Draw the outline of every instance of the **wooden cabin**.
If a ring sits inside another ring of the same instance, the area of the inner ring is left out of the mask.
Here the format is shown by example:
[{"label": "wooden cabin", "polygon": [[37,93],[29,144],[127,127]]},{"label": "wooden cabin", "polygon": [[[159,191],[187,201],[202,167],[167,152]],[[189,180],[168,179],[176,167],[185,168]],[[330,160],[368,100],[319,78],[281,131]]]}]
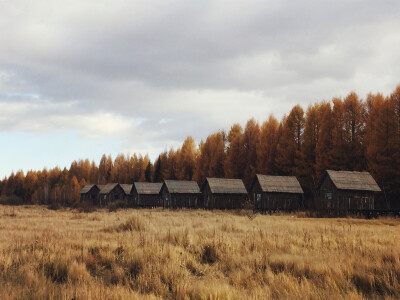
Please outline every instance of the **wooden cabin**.
[{"label": "wooden cabin", "polygon": [[375,194],[382,191],[381,190],[371,175],[367,172],[343,171],[339,171],[327,170],[321,180],[318,191],[318,197],[316,205],[318,209],[341,212],[364,211],[373,210],[375,207]]},{"label": "wooden cabin", "polygon": [[295,176],[274,176],[257,174],[253,180],[250,191],[250,196],[256,210],[267,211],[290,211],[300,209],[303,197],[303,191],[299,182]]},{"label": "wooden cabin", "polygon": [[88,184],[84,186],[80,192],[80,198],[81,202],[85,201],[89,201],[94,204],[96,205],[97,203],[100,190],[100,188],[95,184]]},{"label": "wooden cabin", "polygon": [[133,201],[134,206],[141,207],[156,207],[163,206],[161,199],[160,192],[161,188],[163,184],[161,183],[138,182],[133,183],[132,193]]},{"label": "wooden cabin", "polygon": [[173,208],[181,208],[185,207],[190,208],[196,208],[200,192],[197,182],[193,181],[166,180],[165,180],[161,188],[160,194],[162,199],[163,206]]},{"label": "wooden cabin", "polygon": [[241,209],[247,199],[248,195],[247,191],[241,179],[210,178],[206,178],[202,185],[201,190],[203,201],[204,207],[210,209]]},{"label": "wooden cabin", "polygon": [[132,195],[131,191],[132,193],[133,184],[120,184],[121,187],[124,191],[124,196],[123,200],[125,200],[127,204],[132,204],[133,201],[131,200],[133,199]]},{"label": "wooden cabin", "polygon": [[117,183],[110,183],[105,185],[100,189],[99,198],[99,203],[102,207],[102,205],[107,205],[108,203],[117,201],[124,200],[125,194],[125,192],[121,185]]}]

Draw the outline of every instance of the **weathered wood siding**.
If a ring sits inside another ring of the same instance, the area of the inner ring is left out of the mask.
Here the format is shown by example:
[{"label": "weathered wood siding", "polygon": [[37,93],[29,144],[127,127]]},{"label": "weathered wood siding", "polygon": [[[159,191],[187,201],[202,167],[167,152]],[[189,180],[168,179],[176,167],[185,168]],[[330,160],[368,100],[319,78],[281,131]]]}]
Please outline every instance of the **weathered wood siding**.
[{"label": "weathered wood siding", "polygon": [[338,190],[330,178],[326,176],[320,186],[318,197],[319,198],[316,204],[318,209],[328,210],[345,211],[370,210],[374,210],[375,198],[375,193],[371,191]]},{"label": "weathered wood siding", "polygon": [[135,193],[133,197],[134,197],[134,205],[138,207],[158,207],[163,206],[161,197],[160,195],[150,194],[139,194]]},{"label": "weathered wood siding", "polygon": [[252,187],[250,194],[251,199],[255,209],[258,210],[283,210],[281,211],[290,210],[296,210],[300,208],[301,199],[303,198],[301,194],[288,193],[268,192],[263,192],[260,185],[257,180]]},{"label": "weathered wood siding", "polygon": [[202,192],[202,196],[205,208],[210,209],[241,209],[247,199],[247,195],[243,194],[220,194],[212,193],[209,185],[206,184]]},{"label": "weathered wood siding", "polygon": [[167,188],[166,188],[164,184],[163,186],[160,193],[161,197],[161,200],[164,207],[171,207],[171,198]]},{"label": "weathered wood siding", "polygon": [[197,208],[198,194],[191,194],[173,193],[169,193],[167,188],[165,188],[165,184],[161,190],[162,202],[164,207],[173,208]]},{"label": "weathered wood siding", "polygon": [[125,199],[125,194],[124,190],[119,186],[121,185],[118,185],[107,194],[100,194],[99,201],[100,204],[102,205],[106,205],[109,203],[117,201],[124,201]]},{"label": "weathered wood siding", "polygon": [[95,205],[99,204],[98,203],[99,193],[100,191],[98,187],[96,186],[92,187],[88,193],[80,194],[80,200],[82,201],[86,201],[91,202]]},{"label": "weathered wood siding", "polygon": [[132,206],[133,204],[133,195],[124,193],[124,195],[123,200],[127,202],[125,203],[127,203]]}]

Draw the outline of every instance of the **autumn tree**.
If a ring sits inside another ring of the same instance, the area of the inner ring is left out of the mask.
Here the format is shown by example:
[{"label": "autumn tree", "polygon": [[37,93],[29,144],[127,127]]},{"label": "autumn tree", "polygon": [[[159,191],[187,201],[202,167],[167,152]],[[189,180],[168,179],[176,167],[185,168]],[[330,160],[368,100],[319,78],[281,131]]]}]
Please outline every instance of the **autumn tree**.
[{"label": "autumn tree", "polygon": [[71,190],[71,203],[77,203],[79,200],[81,187],[76,177],[74,175],[71,180],[70,186]]},{"label": "autumn tree", "polygon": [[167,158],[165,179],[175,180],[178,179],[177,174],[177,168],[178,170],[177,164],[177,160],[178,152],[171,148],[168,153]]},{"label": "autumn tree", "polygon": [[306,114],[305,120],[304,131],[303,136],[302,155],[304,166],[303,181],[304,187],[308,192],[315,191],[317,186],[316,158],[317,146],[319,138],[320,130],[320,123],[321,121],[319,117],[321,107],[318,103],[308,107]]},{"label": "autumn tree", "polygon": [[182,146],[177,153],[177,165],[176,163],[177,168],[176,172],[177,174],[177,178],[181,180],[192,180],[194,176],[195,172],[196,158],[197,154],[195,142],[193,138],[189,136],[185,140]]},{"label": "autumn tree", "polygon": [[92,183],[98,183],[99,181],[99,171],[98,167],[95,162],[96,161],[92,161],[91,163],[89,175],[89,178],[85,179],[89,182]]},{"label": "autumn tree", "polygon": [[99,183],[101,184],[105,184],[109,182],[110,181],[112,172],[113,164],[112,159],[110,154],[108,157],[104,154],[103,155],[101,158],[99,166]]},{"label": "autumn tree", "polygon": [[345,152],[346,154],[345,159],[346,165],[346,169],[350,170],[354,170],[361,171],[366,169],[366,165],[364,153],[364,146],[363,142],[365,125],[365,105],[358,97],[356,93],[352,92],[345,99],[343,103],[344,109],[344,128]]},{"label": "autumn tree", "polygon": [[25,202],[31,202],[32,197],[36,191],[38,187],[38,177],[36,172],[31,170],[32,171],[28,171],[24,181],[23,183],[25,192],[25,196],[24,198]]},{"label": "autumn tree", "polygon": [[223,177],[224,175],[225,146],[225,133],[223,131],[209,135],[204,143],[200,143],[199,149],[199,153],[196,165],[196,180],[201,184],[206,177]]},{"label": "autumn tree", "polygon": [[304,168],[302,154],[301,150],[304,126],[304,110],[297,104],[291,111],[289,115],[282,120],[282,133],[278,141],[276,157],[275,161],[278,172],[282,175],[286,175],[303,176]]},{"label": "autumn tree", "polygon": [[384,98],[380,93],[376,95],[369,95],[367,99],[367,107],[368,119],[366,124],[364,144],[366,149],[365,151],[368,167],[375,178],[379,178],[378,184],[384,189],[394,184],[393,180],[396,176],[396,170],[392,167],[393,163],[392,159],[394,149],[392,143],[392,139],[394,132],[393,118],[389,100]]},{"label": "autumn tree", "polygon": [[332,124],[332,140],[331,147],[329,153],[329,163],[334,170],[346,170],[346,146],[345,135],[346,135],[344,127],[344,104],[342,100],[338,98],[334,98],[332,101],[333,105],[331,118]]},{"label": "autumn tree", "polygon": [[254,119],[250,119],[247,123],[243,135],[243,158],[245,162],[244,175],[243,180],[245,184],[249,189],[251,182],[255,175],[257,170],[257,146],[259,142],[260,132],[260,128],[258,123]]},{"label": "autumn tree", "polygon": [[393,199],[396,199],[396,203],[392,203],[398,208],[400,208],[400,200],[399,202],[400,194],[400,84],[396,89],[391,95],[389,101],[389,108],[392,113],[393,123],[393,135],[391,138],[391,147],[393,147],[392,162],[392,168],[396,170],[396,179],[394,185],[391,189],[391,191],[393,194]]},{"label": "autumn tree", "polygon": [[113,164],[113,168],[111,170],[111,176],[110,181],[114,182],[123,183],[128,183],[129,171],[129,165],[127,157],[123,154],[122,153],[118,155],[117,155],[115,159]]},{"label": "autumn tree", "polygon": [[270,115],[267,121],[262,124],[259,137],[259,142],[256,146],[257,156],[257,172],[264,174],[274,174],[275,166],[276,148],[278,143],[279,135],[279,123],[276,118]]},{"label": "autumn tree", "polygon": [[244,172],[245,164],[244,155],[243,132],[242,127],[238,124],[234,124],[231,128],[228,134],[227,139],[227,147],[224,168],[225,178],[244,178]]},{"label": "autumn tree", "polygon": [[[399,86],[390,97],[386,98],[380,94],[368,96],[366,105],[368,117],[366,124],[364,143],[366,149],[365,152],[368,168],[375,178],[381,187],[386,198],[396,199],[399,192],[400,177],[399,164],[398,158],[399,144],[399,127],[400,90]],[[396,208],[398,203],[392,203]]]},{"label": "autumn tree", "polygon": [[315,162],[315,169],[316,179],[318,183],[326,169],[332,169],[330,155],[332,147],[332,139],[333,121],[331,104],[328,102],[323,102],[319,104],[318,117],[319,126],[318,133],[318,137],[316,145]]}]

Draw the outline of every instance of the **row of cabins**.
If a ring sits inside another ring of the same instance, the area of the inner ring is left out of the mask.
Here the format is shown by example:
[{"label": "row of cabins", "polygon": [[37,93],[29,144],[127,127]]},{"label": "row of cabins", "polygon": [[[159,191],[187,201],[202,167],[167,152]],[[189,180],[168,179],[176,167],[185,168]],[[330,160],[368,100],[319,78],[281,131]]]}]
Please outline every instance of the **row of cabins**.
[{"label": "row of cabins", "polygon": [[[206,178],[201,187],[194,181],[166,180],[162,183],[135,182],[134,184],[125,184],[111,183],[104,185],[86,185],[81,192],[81,201],[90,201],[97,205],[103,206],[116,201],[125,201],[132,206],[139,207],[199,208],[216,209],[241,209],[246,202],[250,200],[255,209],[263,211],[286,210],[292,211],[303,207],[303,189],[295,176],[273,176],[257,174],[251,184],[250,193],[246,189],[241,179]],[[309,207],[320,210],[352,211],[361,210],[374,210],[375,193],[382,191],[368,172],[331,171],[327,170],[320,183],[314,207]]]}]

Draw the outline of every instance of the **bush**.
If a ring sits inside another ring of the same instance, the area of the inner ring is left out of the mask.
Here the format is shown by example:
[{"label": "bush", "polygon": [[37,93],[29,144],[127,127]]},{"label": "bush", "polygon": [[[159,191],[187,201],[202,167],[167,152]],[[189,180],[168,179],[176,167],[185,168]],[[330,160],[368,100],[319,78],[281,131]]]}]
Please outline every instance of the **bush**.
[{"label": "bush", "polygon": [[44,264],[44,272],[47,278],[56,283],[64,283],[67,281],[68,277],[68,265],[65,261],[57,259],[56,261],[52,261]]},{"label": "bush", "polygon": [[216,251],[215,246],[210,244],[211,245],[206,245],[203,249],[203,251],[201,257],[202,263],[212,264],[216,262],[219,259]]}]

